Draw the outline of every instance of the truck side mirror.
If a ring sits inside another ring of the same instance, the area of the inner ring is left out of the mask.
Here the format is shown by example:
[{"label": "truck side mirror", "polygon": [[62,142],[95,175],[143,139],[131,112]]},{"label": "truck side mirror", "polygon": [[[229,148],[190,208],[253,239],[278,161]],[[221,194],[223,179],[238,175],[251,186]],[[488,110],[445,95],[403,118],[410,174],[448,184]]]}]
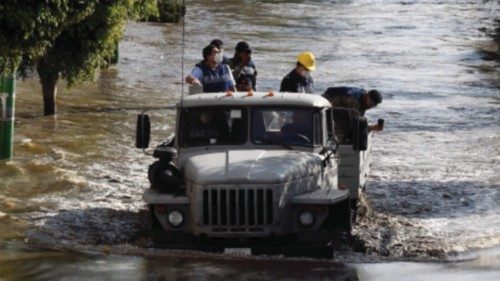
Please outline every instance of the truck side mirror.
[{"label": "truck side mirror", "polygon": [[324,147],[320,153],[325,155],[325,157],[322,161],[323,167],[325,167],[328,165],[327,164],[331,158],[337,151],[339,147],[339,144],[336,138],[335,137],[333,138],[329,138],[326,142]]},{"label": "truck side mirror", "polygon": [[365,116],[360,116],[356,118],[357,128],[354,128],[353,138],[353,149],[356,151],[366,151],[368,146],[368,121]]},{"label": "truck side mirror", "polygon": [[336,138],[329,138],[326,142],[325,146],[326,150],[330,151],[331,153],[335,153],[338,149],[339,145],[338,140],[337,142]]},{"label": "truck side mirror", "polygon": [[142,114],[138,114],[137,118],[136,135],[136,147],[144,149],[148,148],[150,140],[150,119],[148,114],[146,114],[140,113]]}]

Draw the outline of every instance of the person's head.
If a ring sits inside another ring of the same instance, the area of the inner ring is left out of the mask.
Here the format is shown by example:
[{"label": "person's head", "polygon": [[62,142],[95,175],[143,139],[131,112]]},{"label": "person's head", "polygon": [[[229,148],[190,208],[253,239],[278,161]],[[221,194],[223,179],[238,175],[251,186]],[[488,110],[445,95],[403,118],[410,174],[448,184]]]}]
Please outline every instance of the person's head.
[{"label": "person's head", "polygon": [[382,96],[380,92],[377,90],[373,89],[364,94],[363,99],[363,107],[366,109],[374,108],[375,107],[380,103],[382,102]]},{"label": "person's head", "polygon": [[299,54],[297,58],[296,71],[298,74],[304,77],[309,77],[311,73],[311,72],[315,70],[315,59],[314,55],[310,52],[304,52],[300,54]]},{"label": "person's head", "polygon": [[236,87],[237,91],[248,91],[252,90],[252,80],[250,76],[246,75],[242,75],[237,79],[236,83]]},{"label": "person's head", "polygon": [[210,42],[210,45],[216,46],[221,54],[224,52],[224,44],[222,40],[219,39],[215,39]]},{"label": "person's head", "polygon": [[295,110],[293,113],[293,123],[298,124],[306,124],[310,119],[310,112],[306,110]]},{"label": "person's head", "polygon": [[203,49],[202,53],[204,61],[209,64],[218,64],[222,62],[222,56],[219,51],[219,50],[216,46],[212,45],[208,45]]},{"label": "person's head", "polygon": [[252,52],[248,43],[244,41],[239,41],[241,42],[238,42],[235,48],[235,57],[239,58],[241,61],[246,62],[250,60],[251,56],[251,52]]},{"label": "person's head", "polygon": [[207,124],[211,122],[213,118],[213,116],[212,112],[208,110],[205,110],[200,113],[200,120],[202,124]]}]

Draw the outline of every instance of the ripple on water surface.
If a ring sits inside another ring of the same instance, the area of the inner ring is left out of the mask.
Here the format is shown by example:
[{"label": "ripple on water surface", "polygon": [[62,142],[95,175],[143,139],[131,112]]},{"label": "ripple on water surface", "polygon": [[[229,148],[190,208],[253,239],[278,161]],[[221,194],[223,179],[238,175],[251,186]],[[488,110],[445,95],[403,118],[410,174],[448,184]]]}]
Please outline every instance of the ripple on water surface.
[{"label": "ripple on water surface", "polygon": [[[313,51],[318,59],[318,69],[314,74],[317,91],[321,92],[330,86],[349,85],[380,89],[384,95],[384,104],[366,114],[373,120],[381,117],[386,119],[386,130],[374,138],[373,165],[365,196],[365,210],[355,231],[364,242],[370,260],[401,259],[443,259],[447,254],[472,248],[492,247],[500,244],[500,228],[495,222],[500,221],[499,169],[500,165],[498,61],[485,59],[484,47],[495,43],[487,33],[495,28],[493,19],[498,13],[498,1],[319,1],[303,3],[299,1],[245,1],[245,8],[241,9],[241,1],[197,1],[190,4],[186,20],[186,47],[185,74],[201,59],[200,48],[215,38],[222,38],[226,44],[226,55],[232,55],[234,45],[241,40],[249,40],[258,69],[258,85],[261,90],[277,89],[282,77],[293,68],[296,55],[305,49]],[[57,118],[40,117],[40,87],[38,81],[31,79],[18,83],[15,159],[0,168],[0,227],[4,230],[2,240],[27,236],[29,241],[45,247],[99,251],[106,245],[119,254],[137,254],[149,252],[147,235],[143,231],[147,222],[146,209],[140,197],[147,185],[146,170],[152,159],[133,149],[135,115],[147,108],[152,116],[155,143],[164,138],[174,125],[174,114],[160,109],[177,102],[181,86],[181,25],[129,23],[120,47],[121,61],[115,68],[102,71],[98,81],[68,90],[61,85],[58,97],[59,113]],[[344,253],[345,261],[363,260],[355,253]]]}]

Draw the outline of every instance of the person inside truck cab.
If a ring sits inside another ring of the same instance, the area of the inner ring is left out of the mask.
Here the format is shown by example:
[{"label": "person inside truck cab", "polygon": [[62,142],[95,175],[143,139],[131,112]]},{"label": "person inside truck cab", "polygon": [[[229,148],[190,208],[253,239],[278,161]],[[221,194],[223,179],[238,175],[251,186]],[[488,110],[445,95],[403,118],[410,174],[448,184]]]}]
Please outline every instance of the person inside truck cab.
[{"label": "person inside truck cab", "polygon": [[315,69],[315,59],[314,55],[310,52],[304,52],[298,55],[297,60],[296,67],[282,79],[280,88],[280,92],[308,93],[314,93],[314,81],[311,74]]},{"label": "person inside truck cab", "polygon": [[223,112],[210,110],[203,110],[197,112],[195,111],[190,114],[189,122],[188,127],[189,127],[188,134],[188,143],[191,145],[199,145],[218,144],[223,143],[228,139],[229,133],[227,122]]},{"label": "person inside truck cab", "polygon": [[[382,102],[382,96],[380,92],[374,89],[367,91],[361,88],[353,87],[347,87],[329,87],[322,96],[330,101],[334,109],[335,131],[341,143],[349,143],[351,138],[351,133],[354,127],[353,121],[358,113],[360,116],[364,116],[365,111],[375,107]],[[377,124],[369,126],[369,130],[378,131],[382,130],[381,126]],[[357,110],[357,113],[351,110],[351,111],[340,109],[340,108]]]},{"label": "person inside truck cab", "polygon": [[209,45],[204,48],[202,52],[203,57],[203,61],[197,64],[190,74],[186,77],[185,81],[192,85],[203,85],[203,92],[207,93],[214,92],[218,92],[235,91],[235,82],[229,66],[226,64],[222,63],[223,58],[222,55],[217,47],[213,45]]},{"label": "person inside truck cab", "polygon": [[310,144],[312,137],[312,115],[310,111],[302,109],[294,110],[292,115],[292,119],[290,123],[286,123],[281,129],[281,137],[286,141],[288,140],[293,142],[297,141],[303,144]]}]

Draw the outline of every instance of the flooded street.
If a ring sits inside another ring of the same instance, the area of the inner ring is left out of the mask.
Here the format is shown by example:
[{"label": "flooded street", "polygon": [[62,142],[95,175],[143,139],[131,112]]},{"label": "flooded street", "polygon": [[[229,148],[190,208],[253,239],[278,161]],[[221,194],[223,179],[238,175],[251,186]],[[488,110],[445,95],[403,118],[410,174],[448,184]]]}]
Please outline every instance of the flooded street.
[{"label": "flooded street", "polygon": [[384,117],[386,128],[373,139],[373,161],[359,224],[353,231],[367,249],[363,252],[341,251],[333,261],[272,257],[230,258],[219,255],[152,249],[147,233],[147,210],[140,196],[148,186],[147,169],[154,159],[134,147],[136,115],[146,109],[151,114],[153,145],[171,134],[176,113],[161,108],[178,102],[182,78],[182,24],[129,23],[120,47],[120,62],[116,67],[102,71],[96,81],[69,90],[59,84],[57,117],[42,117],[41,87],[37,79],[18,81],[17,89],[14,159],[0,166],[0,280],[54,279],[113,280],[211,280],[215,279],[346,280],[500,280],[500,78],[498,36],[500,5],[498,1],[453,0],[395,1],[390,0],[328,1],[187,1],[185,76],[201,58],[201,48],[215,38],[223,39],[229,57],[237,41],[249,41],[257,68],[259,90],[277,90],[282,78],[294,67],[296,54],[308,49],[316,55],[318,65],[314,76],[317,94],[329,87],[345,85],[379,89],[385,101],[377,108],[366,113],[372,121]]}]

